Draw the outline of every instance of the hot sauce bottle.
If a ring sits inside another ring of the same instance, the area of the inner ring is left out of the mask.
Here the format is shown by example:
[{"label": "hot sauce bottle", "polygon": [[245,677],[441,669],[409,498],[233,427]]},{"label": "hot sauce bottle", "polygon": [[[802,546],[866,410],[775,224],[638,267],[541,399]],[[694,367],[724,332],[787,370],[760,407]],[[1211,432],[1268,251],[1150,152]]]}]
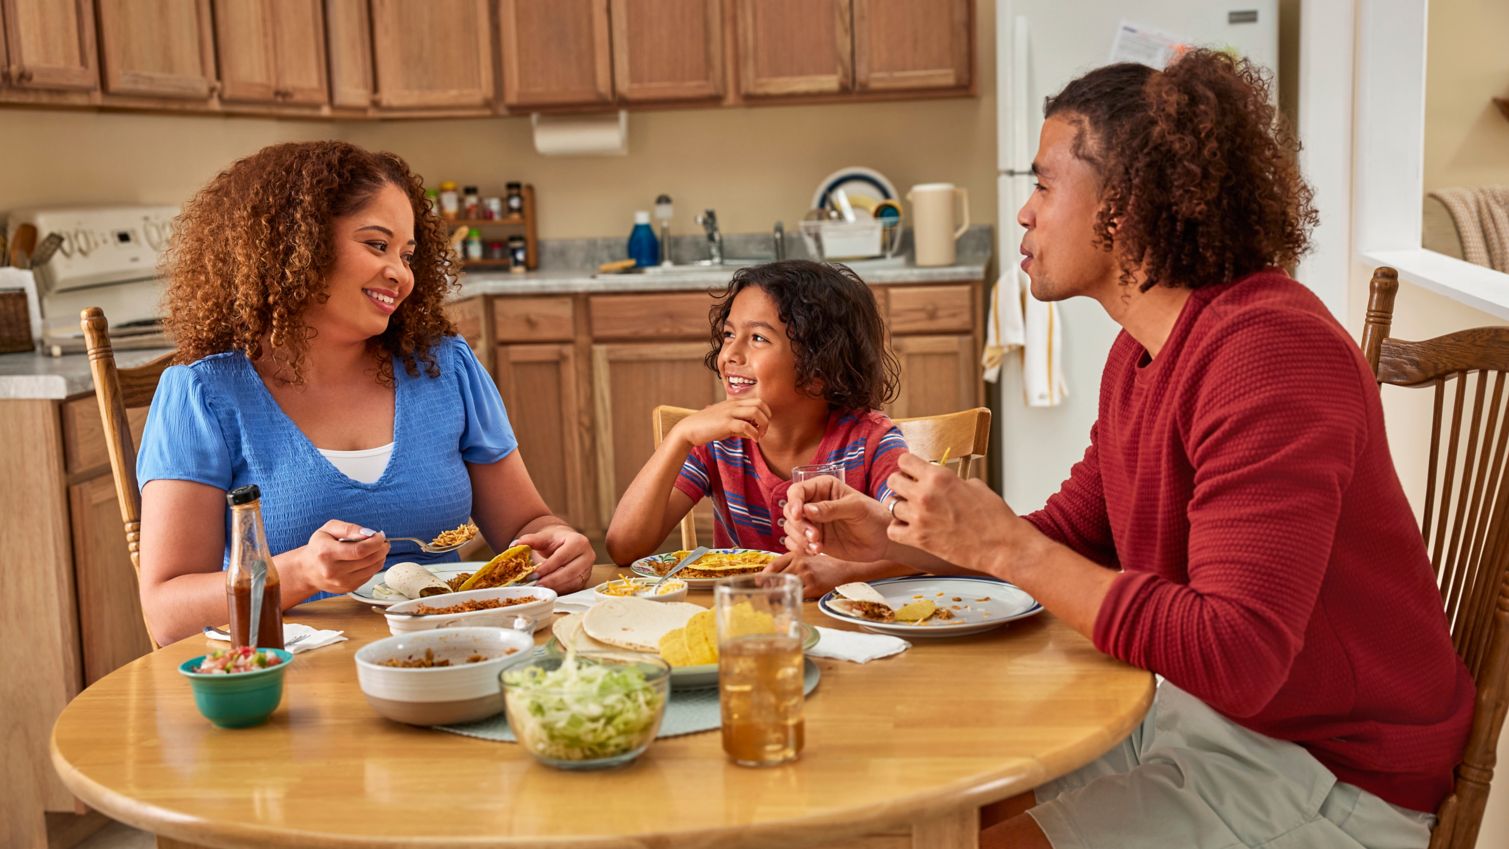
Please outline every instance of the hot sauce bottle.
[{"label": "hot sauce bottle", "polygon": [[260,490],[255,484],[232,489],[226,496],[232,513],[230,561],[226,579],[230,630],[233,647],[284,648],[280,583],[267,542],[260,511]]}]

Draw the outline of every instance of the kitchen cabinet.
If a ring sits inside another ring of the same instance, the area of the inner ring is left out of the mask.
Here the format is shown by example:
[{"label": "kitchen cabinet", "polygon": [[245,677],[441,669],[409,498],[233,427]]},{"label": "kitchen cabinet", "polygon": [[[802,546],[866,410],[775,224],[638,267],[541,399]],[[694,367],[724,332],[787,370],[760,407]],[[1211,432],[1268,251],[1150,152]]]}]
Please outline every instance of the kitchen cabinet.
[{"label": "kitchen cabinet", "polygon": [[114,0],[98,4],[99,32],[104,94],[207,101],[218,89],[209,0]]},{"label": "kitchen cabinet", "polygon": [[590,483],[585,472],[583,446],[589,438],[589,421],[581,415],[579,392],[581,385],[575,346],[567,344],[498,345],[495,352],[494,376],[519,443],[521,454],[538,491],[554,512],[576,527],[590,527],[592,513]]},{"label": "kitchen cabinet", "polygon": [[752,97],[817,94],[835,94],[852,88],[851,0],[738,0],[739,91],[744,95]]},{"label": "kitchen cabinet", "polygon": [[462,111],[488,115],[494,97],[496,72],[492,36],[492,19],[488,0],[427,0],[421,3],[407,0],[372,0],[371,9],[377,106],[389,109]]},{"label": "kitchen cabinet", "polygon": [[330,103],[334,108],[367,111],[372,105],[374,96],[371,17],[368,0],[325,0],[330,83]]},{"label": "kitchen cabinet", "polygon": [[892,347],[901,364],[901,388],[897,398],[886,410],[892,418],[914,417],[972,408],[983,403],[978,348],[973,338],[966,335],[919,335],[893,337]]},{"label": "kitchen cabinet", "polygon": [[[117,668],[152,650],[143,619],[136,576],[130,560],[112,475],[107,472],[68,487],[83,666],[83,683],[87,686]],[[86,401],[97,407],[92,397]]]},{"label": "kitchen cabinet", "polygon": [[612,48],[615,92],[624,103],[652,103],[681,101],[716,100],[724,91],[722,0],[611,0]]},{"label": "kitchen cabinet", "polygon": [[319,105],[327,102],[324,12],[319,0],[215,0],[215,28],[220,61],[221,99],[227,102],[244,102],[284,105]]},{"label": "kitchen cabinet", "polygon": [[909,0],[905,3],[886,0],[853,0],[854,88],[860,92],[968,88],[972,80],[973,0]]},{"label": "kitchen cabinet", "polygon": [[23,89],[77,91],[95,91],[99,85],[93,0],[2,0],[0,7],[4,22],[4,65],[0,67],[0,74],[6,84]]},{"label": "kitchen cabinet", "polygon": [[499,8],[499,39],[502,62],[503,102],[509,107],[545,107],[569,105],[610,104],[613,96],[608,0],[501,0]]}]

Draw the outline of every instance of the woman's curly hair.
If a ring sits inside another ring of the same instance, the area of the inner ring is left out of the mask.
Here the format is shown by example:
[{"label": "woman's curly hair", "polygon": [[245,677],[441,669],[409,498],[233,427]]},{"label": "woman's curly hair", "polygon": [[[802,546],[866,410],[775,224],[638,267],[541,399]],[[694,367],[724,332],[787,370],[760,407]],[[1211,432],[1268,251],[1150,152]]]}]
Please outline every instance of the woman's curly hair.
[{"label": "woman's curly hair", "polygon": [[328,298],[327,279],[335,260],[333,220],[360,210],[386,185],[392,184],[407,194],[415,219],[415,246],[410,266],[414,279],[413,291],[390,317],[386,331],[369,343],[379,355],[379,379],[391,384],[393,355],[401,359],[408,374],[417,376],[420,362],[431,377],[439,374],[432,347],[444,335],[455,333],[441,307],[455,284],[455,262],[442,221],[431,211],[421,181],[396,154],[374,153],[340,140],[276,144],[240,160],[214,178],[188,202],[177,219],[160,271],[166,283],[164,324],[177,346],[177,362],[188,363],[220,352],[239,351],[255,361],[268,352],[290,371],[294,382],[303,382],[302,365],[312,331],[302,320],[307,308]]},{"label": "woman's curly hair", "polygon": [[736,296],[747,287],[760,287],[773,300],[796,356],[795,384],[822,397],[836,410],[877,410],[897,396],[900,379],[900,363],[888,345],[886,329],[871,291],[847,266],[802,260],[785,260],[737,269],[726,288],[714,294],[715,302],[710,311],[711,347],[704,364],[716,374],[724,327]]},{"label": "woman's curly hair", "polygon": [[1105,66],[1078,78],[1045,102],[1045,117],[1059,116],[1080,126],[1073,153],[1096,168],[1102,178],[1100,211],[1095,226],[1096,246],[1117,252],[1123,284],[1132,284],[1139,273],[1146,275],[1143,291],[1158,284],[1191,287],[1232,280],[1268,267],[1290,266],[1309,250],[1309,233],[1318,220],[1311,189],[1298,171],[1298,142],[1277,113],[1270,96],[1271,76],[1252,62],[1209,50],[1192,50],[1161,71],[1129,62]]}]

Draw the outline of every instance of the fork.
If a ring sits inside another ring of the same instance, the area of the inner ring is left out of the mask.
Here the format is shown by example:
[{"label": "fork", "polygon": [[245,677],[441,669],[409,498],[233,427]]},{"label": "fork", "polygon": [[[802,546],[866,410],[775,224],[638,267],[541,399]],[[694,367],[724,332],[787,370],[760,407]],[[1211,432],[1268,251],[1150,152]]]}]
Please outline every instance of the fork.
[{"label": "fork", "polygon": [[[203,635],[207,637],[218,636],[228,640],[230,639],[229,633],[223,629],[211,626],[205,626],[202,630]],[[312,633],[303,633],[286,642],[284,648],[289,649],[294,645],[312,635]]]},{"label": "fork", "polygon": [[[386,537],[389,542],[407,541],[416,544],[420,550],[431,554],[445,553],[459,549],[471,540],[466,540],[445,546],[435,546],[430,543],[416,538],[402,537]],[[353,543],[365,541],[366,538],[341,538],[337,541],[344,543]]]}]

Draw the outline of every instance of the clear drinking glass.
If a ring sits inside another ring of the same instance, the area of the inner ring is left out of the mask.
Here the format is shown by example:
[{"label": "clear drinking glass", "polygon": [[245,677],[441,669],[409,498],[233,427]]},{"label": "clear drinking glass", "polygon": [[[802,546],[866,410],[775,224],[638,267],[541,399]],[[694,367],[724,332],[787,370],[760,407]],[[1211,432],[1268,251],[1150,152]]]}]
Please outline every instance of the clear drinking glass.
[{"label": "clear drinking glass", "polygon": [[827,475],[843,480],[844,476],[844,465],[840,462],[804,465],[792,467],[791,483],[796,483]]},{"label": "clear drinking glass", "polygon": [[724,579],[714,587],[719,647],[719,686],[723,749],[734,763],[744,766],[772,766],[796,760],[804,746],[803,693],[803,656],[801,626],[802,580],[790,574],[751,574]]}]

